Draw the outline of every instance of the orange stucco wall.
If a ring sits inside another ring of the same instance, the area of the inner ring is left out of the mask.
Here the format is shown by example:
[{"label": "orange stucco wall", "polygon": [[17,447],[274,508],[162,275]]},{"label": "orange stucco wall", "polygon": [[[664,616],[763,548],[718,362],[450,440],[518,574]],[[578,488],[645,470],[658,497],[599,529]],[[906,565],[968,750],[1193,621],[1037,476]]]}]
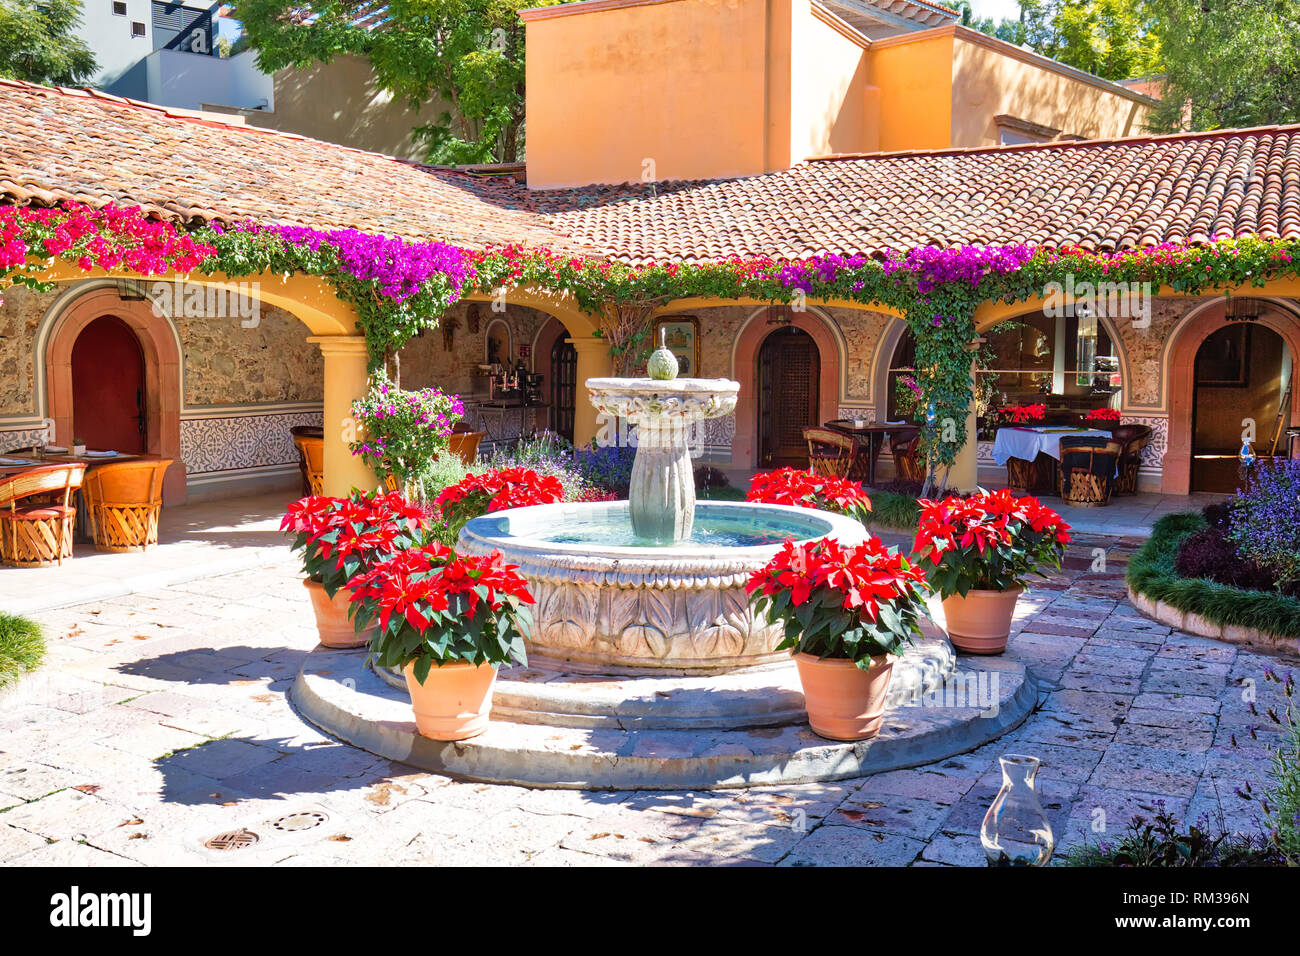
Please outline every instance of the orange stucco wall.
[{"label": "orange stucco wall", "polygon": [[1142,134],[1149,107],[1105,86],[1024,61],[957,34],[952,51],[952,75],[951,144],[955,146],[997,145],[1000,135],[993,118],[1003,114],[1061,130],[1062,134],[1093,138],[1112,138]]},{"label": "orange stucco wall", "polygon": [[994,145],[1000,136],[994,117],[1001,114],[1084,137],[1112,137],[1141,133],[1146,107],[1108,84],[1054,68],[961,27],[943,27],[868,42],[810,0],[591,0],[583,4],[527,10],[527,154],[529,187],[541,189],[594,183],[728,177],[784,169],[813,155]]},{"label": "orange stucco wall", "polygon": [[930,35],[922,41],[900,42],[881,41],[873,45],[868,56],[867,76],[869,84],[879,91],[877,149],[884,151],[943,148],[953,145],[951,138],[953,37],[951,33],[930,31]]},{"label": "orange stucco wall", "polygon": [[527,20],[527,148],[529,185],[533,188],[642,180],[645,159],[653,160],[656,180],[751,174],[764,171],[768,122],[768,73],[766,59],[772,12],[780,24],[782,7],[789,10],[789,0],[682,0]]}]

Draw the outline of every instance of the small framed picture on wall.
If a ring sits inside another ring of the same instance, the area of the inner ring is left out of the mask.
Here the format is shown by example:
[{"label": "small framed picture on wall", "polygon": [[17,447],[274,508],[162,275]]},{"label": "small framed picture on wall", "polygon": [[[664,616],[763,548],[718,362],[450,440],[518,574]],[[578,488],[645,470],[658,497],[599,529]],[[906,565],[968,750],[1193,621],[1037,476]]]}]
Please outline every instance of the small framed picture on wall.
[{"label": "small framed picture on wall", "polygon": [[691,316],[668,316],[656,320],[652,348],[658,348],[662,339],[664,344],[674,355],[678,362],[678,376],[683,377],[699,377],[700,356],[699,329],[698,318]]}]

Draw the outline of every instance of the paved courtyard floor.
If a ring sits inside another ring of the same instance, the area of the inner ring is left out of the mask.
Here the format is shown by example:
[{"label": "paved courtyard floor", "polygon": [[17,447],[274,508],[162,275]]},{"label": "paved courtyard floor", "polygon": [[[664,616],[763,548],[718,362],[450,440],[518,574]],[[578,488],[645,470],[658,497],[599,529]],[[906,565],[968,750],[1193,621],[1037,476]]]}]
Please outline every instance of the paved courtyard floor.
[{"label": "paved courtyard floor", "polygon": [[[1151,814],[1161,803],[1182,816],[1218,815],[1231,828],[1254,831],[1257,808],[1233,793],[1244,780],[1258,785],[1268,774],[1265,730],[1252,739],[1245,691],[1255,684],[1262,702],[1270,700],[1262,669],[1297,663],[1178,633],[1139,616],[1123,599],[1123,564],[1138,540],[1084,536],[1071,549],[1066,570],[1024,598],[1009,654],[1029,665],[1045,683],[1040,708],[1008,736],[969,754],[922,767],[836,783],[747,790],[673,793],[550,791],[462,782],[404,767],[325,737],[297,716],[285,695],[304,655],[316,644],[309,607],[294,561],[286,552],[249,548],[245,569],[39,613],[50,643],[47,664],[0,700],[0,860],[9,865],[261,864],[287,865],[424,863],[546,865],[723,864],[983,865],[977,828],[1000,783],[996,757],[1010,751],[1041,757],[1040,789],[1059,844],[1116,837],[1134,813]],[[258,836],[247,849],[205,849],[211,837],[246,830]]]}]

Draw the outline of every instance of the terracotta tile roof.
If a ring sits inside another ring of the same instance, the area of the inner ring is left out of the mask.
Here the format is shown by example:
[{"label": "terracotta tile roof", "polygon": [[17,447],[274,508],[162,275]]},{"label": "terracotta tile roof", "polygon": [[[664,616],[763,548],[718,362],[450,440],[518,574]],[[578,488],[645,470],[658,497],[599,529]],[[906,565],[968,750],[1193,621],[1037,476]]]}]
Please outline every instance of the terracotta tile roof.
[{"label": "terracotta tile roof", "polygon": [[1075,244],[1095,250],[1114,250],[1169,241],[1192,243],[1250,234],[1300,239],[1300,125],[1177,136],[826,158],[767,175],[700,183],[658,184],[652,197],[647,186],[596,187],[533,194],[533,208],[549,213],[554,228],[622,258],[709,258],[748,253],[793,257],[832,252],[876,252],[925,244],[1025,242],[1053,246]]},{"label": "terracotta tile roof", "polygon": [[231,123],[88,91],[61,90],[0,79],[0,191],[18,201],[54,202],[69,198],[94,204],[136,204],[168,218],[232,221],[245,218],[329,228],[350,227],[370,231],[475,244],[492,234],[540,243],[550,238],[546,223],[537,215],[497,202],[488,204],[455,185],[456,174],[437,175],[397,159],[287,134]]},{"label": "terracotta tile roof", "polygon": [[1158,137],[825,158],[784,171],[736,179],[608,186],[529,192],[509,170],[495,176],[426,167],[301,137],[220,122],[106,96],[0,81],[0,192],[15,200],[137,203],[171,218],[257,219],[443,239],[469,245],[512,241],[596,252],[630,260],[699,259],[752,254],[793,257],[830,252],[875,252],[924,244],[1024,242],[1110,250],[1167,241],[1194,242],[1249,234],[1300,239],[1300,125]]}]

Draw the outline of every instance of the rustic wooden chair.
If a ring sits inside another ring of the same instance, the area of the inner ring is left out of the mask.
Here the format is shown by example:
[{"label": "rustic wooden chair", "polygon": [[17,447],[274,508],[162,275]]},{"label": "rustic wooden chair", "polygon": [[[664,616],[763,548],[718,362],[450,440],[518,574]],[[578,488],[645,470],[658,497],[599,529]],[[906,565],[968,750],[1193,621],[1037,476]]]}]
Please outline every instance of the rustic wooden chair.
[{"label": "rustic wooden chair", "polygon": [[1150,426],[1135,424],[1117,424],[1109,428],[1114,440],[1123,444],[1118,463],[1119,471],[1113,494],[1118,495],[1131,495],[1138,493],[1138,479],[1142,450],[1149,444],[1153,437],[1153,431]]},{"label": "rustic wooden chair", "polygon": [[91,535],[97,550],[107,552],[122,552],[142,550],[157,543],[163,478],[173,459],[147,459],[101,465],[91,470],[85,477],[83,493]]},{"label": "rustic wooden chair", "polygon": [[303,477],[303,495],[324,495],[323,484],[324,458],[323,441],[323,428],[316,426],[297,426],[291,429],[293,440],[299,454],[300,471]]},{"label": "rustic wooden chair", "polygon": [[[0,480],[0,563],[19,567],[36,567],[62,563],[63,558],[71,558],[76,510],[71,503],[73,492],[82,486],[86,465],[82,462],[35,467]],[[32,504],[31,499],[56,493],[61,497],[56,503]]]},{"label": "rustic wooden chair", "polygon": [[830,477],[847,477],[853,464],[856,448],[854,439],[833,430],[814,426],[804,428],[802,432],[804,440],[808,443],[810,469],[815,473]]},{"label": "rustic wooden chair", "polygon": [[1116,483],[1115,477],[1116,465],[1123,448],[1122,442],[1092,436],[1062,437],[1060,444],[1060,495],[1065,503],[1082,507],[1096,507],[1108,504]]}]

